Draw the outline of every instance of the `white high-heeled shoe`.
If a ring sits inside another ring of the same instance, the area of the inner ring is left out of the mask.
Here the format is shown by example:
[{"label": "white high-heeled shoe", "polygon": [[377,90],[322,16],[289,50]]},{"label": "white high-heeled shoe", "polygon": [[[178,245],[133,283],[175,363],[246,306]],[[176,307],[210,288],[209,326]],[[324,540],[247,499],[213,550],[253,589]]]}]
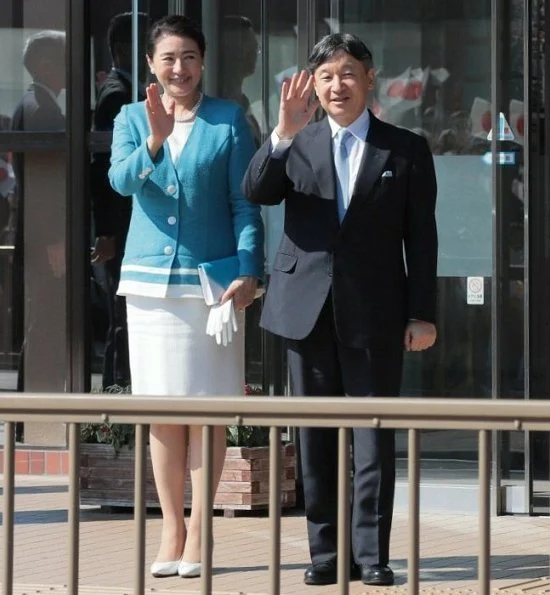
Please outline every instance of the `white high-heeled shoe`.
[{"label": "white high-heeled shoe", "polygon": [[161,562],[154,562],[151,566],[150,571],[153,577],[157,578],[164,577],[177,576],[179,567],[181,560],[175,560],[177,561]]},{"label": "white high-heeled shoe", "polygon": [[185,578],[193,578],[200,577],[201,571],[201,562],[190,562],[180,561],[177,571],[180,577]]}]

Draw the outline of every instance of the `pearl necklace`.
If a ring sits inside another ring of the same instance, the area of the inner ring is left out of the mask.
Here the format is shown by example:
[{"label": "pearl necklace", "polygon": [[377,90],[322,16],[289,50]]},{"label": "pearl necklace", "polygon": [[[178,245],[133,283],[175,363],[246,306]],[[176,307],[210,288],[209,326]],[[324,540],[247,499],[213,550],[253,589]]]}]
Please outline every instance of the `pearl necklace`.
[{"label": "pearl necklace", "polygon": [[175,122],[181,123],[184,122],[188,122],[194,119],[203,99],[203,93],[201,92],[198,99],[191,109],[189,110],[191,115],[184,117],[175,118]]}]

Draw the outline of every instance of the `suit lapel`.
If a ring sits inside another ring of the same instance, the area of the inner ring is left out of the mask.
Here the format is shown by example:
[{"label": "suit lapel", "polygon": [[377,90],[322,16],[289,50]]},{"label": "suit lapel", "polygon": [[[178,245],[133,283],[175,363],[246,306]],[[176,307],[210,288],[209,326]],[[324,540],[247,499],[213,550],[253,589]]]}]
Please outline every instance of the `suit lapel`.
[{"label": "suit lapel", "polygon": [[331,129],[326,117],[320,122],[311,131],[309,159],[319,188],[319,195],[326,199],[336,199],[336,184],[333,159]]},{"label": "suit lapel", "polygon": [[344,225],[349,218],[365,200],[367,200],[375,184],[380,177],[390,155],[391,150],[384,141],[380,128],[380,123],[371,112],[370,117],[369,130],[367,136],[365,149],[351,199],[345,216],[342,225]]}]

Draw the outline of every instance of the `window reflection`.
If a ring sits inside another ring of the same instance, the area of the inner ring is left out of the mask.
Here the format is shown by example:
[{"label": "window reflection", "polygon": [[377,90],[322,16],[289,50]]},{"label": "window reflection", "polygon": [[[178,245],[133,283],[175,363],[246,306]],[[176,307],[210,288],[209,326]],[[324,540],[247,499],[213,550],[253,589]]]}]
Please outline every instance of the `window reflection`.
[{"label": "window reflection", "polygon": [[[66,376],[66,256],[65,251],[66,197],[65,155],[56,151],[28,152],[12,156],[15,184],[10,202],[12,210],[8,226],[8,234],[13,242],[13,258],[11,262],[11,277],[12,353],[18,357],[17,389],[21,391],[64,391]],[[30,78],[30,85],[21,95],[14,109],[10,125],[13,131],[30,132],[62,132],[65,128],[65,35],[63,31],[47,29],[33,32],[26,37],[20,60]],[[22,438],[22,426],[18,425],[18,439]],[[61,429],[56,440],[62,440]]]},{"label": "window reflection", "polygon": [[[237,103],[243,108],[257,147],[262,143],[262,135],[265,131],[265,120],[262,107],[262,76],[260,46],[260,12],[258,7],[242,11],[241,2],[220,2],[222,13],[219,18],[220,35],[219,68],[220,96]],[[262,385],[262,363],[263,353],[259,322],[261,311],[261,300],[256,300],[246,309],[245,348],[246,382],[258,385]]]},{"label": "window reflection", "polygon": [[[65,271],[66,183],[64,155],[52,148],[46,151],[0,152],[0,390],[63,391],[66,383],[66,296]],[[57,132],[62,134],[65,129],[65,40],[65,2],[61,0],[27,0],[23,2],[0,2],[0,133],[10,131],[30,133]],[[47,438],[34,423],[25,426],[25,440],[31,443],[65,444],[64,429],[61,425],[49,428]],[[23,425],[18,423],[16,435],[20,441],[23,437]]]},{"label": "window reflection", "polygon": [[[120,277],[120,270],[132,209],[131,198],[118,195],[111,187],[108,178],[110,162],[110,152],[93,154],[91,169],[91,194],[93,221],[92,276],[93,340],[96,370],[101,373],[101,385],[103,389],[114,386],[128,386],[130,382],[125,298],[116,294]],[[124,104],[132,103],[132,56],[132,12],[125,12],[112,16],[107,31],[107,41],[110,59],[110,68],[96,72],[98,87],[93,118],[94,131],[112,131],[115,118]],[[145,57],[141,56],[138,71],[140,83],[137,94],[139,102],[145,99]],[[138,46],[143,52],[147,18],[145,14],[140,13],[138,17]]]},{"label": "window reflection", "polygon": [[236,102],[241,105],[246,115],[257,146],[261,144],[261,128],[257,118],[253,111],[251,101],[244,89],[245,80],[255,74],[260,50],[260,46],[252,22],[248,17],[240,15],[227,15],[222,18],[221,31],[221,52],[220,56],[221,80],[221,96]]},{"label": "window reflection", "polygon": [[[57,65],[46,63],[55,55],[55,47],[60,48],[61,44],[56,44],[55,35],[64,36],[65,24],[65,2],[61,0],[26,0],[25,3],[0,1],[0,117],[5,116],[11,117],[20,101],[30,85],[42,82],[52,92],[54,101],[64,108],[65,64],[64,49],[57,54]],[[26,65],[22,59],[26,46],[32,38],[32,47],[27,47]],[[44,47],[44,55],[35,55],[33,50]],[[33,129],[33,123],[31,119],[24,128],[29,131]],[[45,130],[58,129],[58,126],[50,125]],[[32,70],[44,81],[39,81],[35,75],[34,80]],[[55,124],[62,124],[59,120]]]}]

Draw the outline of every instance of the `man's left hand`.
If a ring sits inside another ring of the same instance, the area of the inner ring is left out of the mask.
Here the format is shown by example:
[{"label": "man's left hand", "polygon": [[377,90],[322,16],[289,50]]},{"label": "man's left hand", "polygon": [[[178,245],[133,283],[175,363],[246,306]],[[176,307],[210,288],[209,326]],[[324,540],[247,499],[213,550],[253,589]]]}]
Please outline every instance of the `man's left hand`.
[{"label": "man's left hand", "polygon": [[243,310],[251,304],[254,300],[258,283],[258,279],[254,277],[242,276],[234,280],[223,295],[220,301],[222,304],[233,297],[234,308],[237,311]]},{"label": "man's left hand", "polygon": [[115,238],[111,236],[100,236],[96,238],[94,247],[92,248],[91,257],[91,263],[104,263],[116,256],[116,247]]},{"label": "man's left hand", "polygon": [[408,322],[405,330],[404,345],[406,351],[422,351],[431,347],[435,342],[437,335],[436,328],[434,324],[424,321],[414,320]]}]

